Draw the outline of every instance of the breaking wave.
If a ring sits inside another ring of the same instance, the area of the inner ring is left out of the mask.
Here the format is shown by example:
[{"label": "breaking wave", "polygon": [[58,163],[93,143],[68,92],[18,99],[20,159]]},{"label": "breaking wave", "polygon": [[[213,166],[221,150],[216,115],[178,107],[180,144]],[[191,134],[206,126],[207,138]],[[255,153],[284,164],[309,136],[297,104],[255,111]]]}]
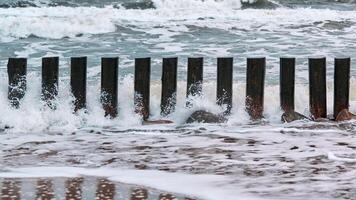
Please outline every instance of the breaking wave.
[{"label": "breaking wave", "polygon": [[306,0],[302,1],[298,0],[192,0],[188,1],[184,0],[119,0],[0,0],[0,8],[10,8],[33,7],[52,7],[63,6],[70,7],[91,6],[100,7],[109,6],[113,6],[117,8],[134,9],[155,9],[160,8],[161,5],[175,5],[184,3],[189,6],[190,5],[222,4],[232,6],[236,9],[243,8],[249,8],[268,9],[280,7],[312,7],[319,6],[328,7],[332,9],[340,5],[342,7],[355,5],[356,3],[354,0],[322,0],[324,1],[316,0]]},{"label": "breaking wave", "polygon": [[156,8],[163,4],[167,5],[168,4],[172,5],[181,4],[185,3],[186,5],[211,4],[219,4],[232,5],[236,8],[240,8],[241,6],[248,7],[252,6],[253,7],[265,8],[272,7],[270,6],[279,4],[273,1],[263,0],[243,0],[239,1],[233,0],[196,0],[186,1],[182,0],[178,1],[166,0],[141,0],[137,1],[127,0],[118,1],[108,0],[101,1],[91,0],[77,1],[79,0],[51,0],[47,1],[35,0],[20,0],[6,1],[2,0],[4,1],[0,1],[0,8],[9,8],[32,7],[40,7],[47,6],[51,7],[62,6],[74,7],[81,6],[106,6],[110,5],[114,6],[118,8],[121,6],[128,9],[147,9]]},{"label": "breaking wave", "polygon": [[[134,94],[133,83],[133,79],[131,75],[122,78],[119,85],[119,111],[118,118],[112,120],[104,117],[104,113],[100,101],[100,81],[96,81],[88,85],[87,107],[88,112],[73,113],[73,107],[69,84],[66,78],[61,78],[59,86],[59,95],[57,101],[57,109],[53,110],[47,109],[41,102],[41,85],[38,73],[31,72],[28,77],[28,89],[19,109],[14,109],[10,107],[7,97],[7,79],[5,74],[2,74],[0,82],[0,109],[3,113],[0,117],[0,124],[1,128],[10,127],[10,132],[30,132],[53,131],[69,131],[79,129],[85,127],[136,127],[141,125],[142,121],[141,117],[134,112],[134,105],[133,98]],[[189,108],[185,106],[186,101],[185,92],[186,85],[185,81],[178,81],[177,106],[176,111],[166,118],[175,122],[175,125],[180,125],[185,123],[185,121],[192,112],[203,109],[215,113],[219,113],[223,112],[224,108],[216,105],[215,101],[216,97],[216,85],[215,81],[208,81],[204,83],[203,88],[204,98],[193,99],[193,107]],[[245,110],[245,89],[246,85],[243,83],[235,83],[233,87],[234,92],[233,99],[233,107],[232,114],[229,118],[228,125],[240,125],[249,124],[250,120]],[[275,85],[267,85],[265,89],[265,108],[264,115],[266,122],[274,124],[281,124],[280,119],[282,112],[279,106],[279,86]],[[297,111],[309,116],[309,109],[308,105],[309,99],[308,85],[304,84],[297,84],[295,100]],[[161,84],[157,81],[152,81],[151,90],[151,115],[150,119],[161,119],[160,112],[160,106]],[[333,106],[333,92],[332,83],[328,83],[328,109],[331,113]],[[355,93],[350,93],[350,102],[351,110],[355,112],[356,106],[356,98]],[[354,91],[356,84],[355,80],[352,80],[350,91]]]},{"label": "breaking wave", "polygon": [[271,11],[241,10],[236,11],[232,8],[241,6],[235,1],[228,0],[223,3],[218,3],[211,0],[211,3],[196,1],[184,0],[168,2],[160,0],[156,0],[155,6],[161,9],[138,11],[127,9],[120,10],[110,6],[102,8],[92,7],[20,8],[0,9],[0,41],[7,41],[13,38],[26,38],[30,36],[36,36],[41,38],[60,39],[67,37],[74,37],[85,34],[98,34],[116,32],[118,25],[140,31],[154,32],[153,30],[163,26],[175,26],[176,29],[186,30],[188,26],[198,26],[216,28],[231,31],[242,29],[251,30],[258,28],[264,30],[270,30],[276,28],[279,30],[290,29],[289,25],[305,27],[309,25],[318,28],[313,22],[334,21],[344,21],[352,23],[356,22],[356,18],[353,11],[340,11],[305,9],[292,10],[283,8]]}]

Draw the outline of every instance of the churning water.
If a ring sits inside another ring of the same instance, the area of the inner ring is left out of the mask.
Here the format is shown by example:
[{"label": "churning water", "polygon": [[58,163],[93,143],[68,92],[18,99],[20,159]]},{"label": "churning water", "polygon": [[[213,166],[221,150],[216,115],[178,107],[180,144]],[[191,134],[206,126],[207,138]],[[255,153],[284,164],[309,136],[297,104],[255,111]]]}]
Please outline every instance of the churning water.
[{"label": "churning water", "polygon": [[[355,163],[356,157],[355,122],[333,123],[295,122],[287,125],[280,122],[281,111],[279,107],[279,57],[297,57],[296,86],[296,111],[309,115],[307,57],[327,56],[328,109],[331,114],[333,104],[333,57],[356,57],[355,39],[356,29],[356,1],[348,0],[204,0],[0,0],[0,178],[102,177],[113,181],[149,187],[173,193],[205,199],[349,199],[356,199]],[[176,112],[167,117],[176,123],[168,125],[142,126],[140,117],[134,113],[133,98],[133,58],[152,56],[151,119],[159,119],[161,61],[162,57],[179,56],[178,80],[178,103]],[[183,122],[194,110],[203,109],[218,113],[224,110],[215,105],[216,85],[216,59],[220,56],[234,56],[234,103],[232,113],[227,123],[219,125],[196,124],[187,125]],[[246,57],[255,57],[266,56],[267,62],[264,121],[256,124],[250,121],[244,109]],[[105,118],[100,102],[100,57],[120,56],[119,117],[112,120]],[[72,98],[69,89],[69,58],[75,56],[88,56],[88,113],[73,114]],[[19,110],[10,109],[7,98],[7,83],[6,64],[9,57],[28,57],[28,90]],[[60,56],[60,77],[58,103],[56,111],[45,109],[40,101],[41,85],[41,59],[45,56]],[[204,56],[204,99],[196,99],[195,107],[185,108],[185,86],[187,57]],[[356,111],[356,82],[352,77],[350,93],[351,111]],[[36,192],[31,192],[25,199],[36,198]],[[355,75],[356,71],[351,67],[351,76]],[[117,194],[116,199],[126,199]]]}]

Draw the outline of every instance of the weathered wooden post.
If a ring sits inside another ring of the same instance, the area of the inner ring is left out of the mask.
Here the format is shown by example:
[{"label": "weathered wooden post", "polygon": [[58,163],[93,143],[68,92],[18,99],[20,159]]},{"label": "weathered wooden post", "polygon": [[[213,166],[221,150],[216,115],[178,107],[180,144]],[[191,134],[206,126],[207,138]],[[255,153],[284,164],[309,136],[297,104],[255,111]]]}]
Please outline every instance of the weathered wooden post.
[{"label": "weathered wooden post", "polygon": [[202,94],[203,72],[203,59],[202,57],[199,57],[195,58],[188,58],[188,63],[187,82],[187,96],[188,100],[187,101],[187,105],[188,107],[192,106],[192,104],[189,99],[190,97],[199,96]]},{"label": "weathered wooden post", "polygon": [[233,58],[228,57],[230,58],[218,58],[217,63],[217,104],[220,105],[226,105],[227,107],[224,113],[225,114],[230,114],[232,106],[232,101],[233,93],[232,89],[233,83]]},{"label": "weathered wooden post", "polygon": [[349,109],[349,100],[350,78],[350,69],[351,59],[349,58],[336,58],[335,60],[334,77],[334,120],[342,109]]},{"label": "weathered wooden post", "polygon": [[294,111],[295,107],[294,96],[295,98],[295,58],[280,58],[280,103],[281,109],[285,112],[287,112]]},{"label": "weathered wooden post", "polygon": [[118,111],[118,64],[119,60],[116,56],[112,58],[102,58],[101,69],[101,100],[103,107],[105,111],[105,116],[109,116],[114,119],[117,115]]},{"label": "weathered wooden post", "polygon": [[161,105],[161,114],[164,116],[168,115],[175,110],[177,93],[177,63],[178,59],[176,58],[163,58],[162,75],[162,84]]},{"label": "weathered wooden post", "polygon": [[326,58],[309,58],[309,76],[310,108],[310,112],[312,116],[313,119],[324,118],[328,117],[327,116],[327,109],[326,86]]},{"label": "weathered wooden post", "polygon": [[246,109],[251,118],[251,119],[256,120],[263,118],[264,100],[264,83],[265,77],[266,59],[264,58],[248,58],[247,61],[247,68],[246,91]]},{"label": "weathered wooden post", "polygon": [[135,94],[134,98],[135,104],[135,108],[136,112],[143,116],[143,119],[146,120],[149,118],[150,112],[149,108],[150,104],[150,77],[151,59],[149,58],[136,58],[135,61],[135,77],[134,88]]},{"label": "weathered wooden post", "polygon": [[75,99],[74,100],[74,110],[75,112],[86,107],[86,89],[87,69],[87,57],[74,57],[72,58],[71,59],[71,80],[70,78],[71,91]]},{"label": "weathered wooden post", "polygon": [[8,90],[8,98],[10,102],[10,105],[15,108],[19,108],[20,104],[20,100],[24,97],[26,89],[26,83],[27,63],[27,59],[25,58],[9,58],[7,67],[8,73],[8,81],[9,85]]},{"label": "weathered wooden post", "polygon": [[49,107],[54,110],[56,107],[54,103],[54,101],[56,98],[58,94],[58,78],[59,58],[57,57],[45,57],[47,58],[42,58],[42,99],[47,105]]}]

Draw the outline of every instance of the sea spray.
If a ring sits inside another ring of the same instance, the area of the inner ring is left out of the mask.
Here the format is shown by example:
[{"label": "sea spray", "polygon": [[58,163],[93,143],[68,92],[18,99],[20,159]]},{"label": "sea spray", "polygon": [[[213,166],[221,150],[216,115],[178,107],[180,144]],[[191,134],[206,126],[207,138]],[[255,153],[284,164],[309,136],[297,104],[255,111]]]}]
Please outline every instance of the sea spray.
[{"label": "sea spray", "polygon": [[[132,76],[122,77],[119,86],[119,113],[116,119],[105,118],[100,99],[100,83],[96,82],[90,83],[87,90],[88,96],[87,112],[74,113],[73,98],[70,93],[68,80],[60,80],[59,89],[59,95],[57,99],[57,110],[47,109],[41,101],[41,85],[38,77],[38,73],[32,72],[28,76],[28,89],[19,109],[17,110],[10,107],[7,97],[7,79],[4,75],[0,83],[2,89],[0,91],[0,108],[3,114],[0,117],[0,123],[3,127],[8,126],[12,128],[6,131],[13,132],[39,132],[47,130],[68,131],[79,129],[88,126],[97,126],[130,127],[141,126],[142,122],[142,118],[134,112],[133,93],[133,80]],[[176,126],[183,124],[190,114],[197,110],[206,110],[215,113],[221,113],[225,109],[216,105],[216,83],[213,81],[206,81],[203,85],[203,97],[193,99],[193,108],[188,108],[185,106],[186,102],[186,81],[178,81],[178,89],[177,108],[175,112],[165,118],[175,122]],[[234,93],[232,115],[228,117],[228,124],[247,124],[251,121],[245,111],[245,83],[234,83],[233,88]],[[282,114],[279,104],[279,86],[267,85],[265,89],[264,117],[269,123],[276,124],[281,124],[280,118]],[[308,95],[308,85],[302,84],[297,84],[295,97],[296,111],[309,116]],[[161,119],[160,112],[160,102],[161,86],[159,81],[153,81],[151,85],[151,119]],[[333,97],[332,82],[328,82],[328,108],[329,114],[332,110],[333,104]],[[351,95],[350,103],[352,112],[356,110],[356,101],[354,95]],[[353,79],[351,82],[351,92],[356,83]]]}]

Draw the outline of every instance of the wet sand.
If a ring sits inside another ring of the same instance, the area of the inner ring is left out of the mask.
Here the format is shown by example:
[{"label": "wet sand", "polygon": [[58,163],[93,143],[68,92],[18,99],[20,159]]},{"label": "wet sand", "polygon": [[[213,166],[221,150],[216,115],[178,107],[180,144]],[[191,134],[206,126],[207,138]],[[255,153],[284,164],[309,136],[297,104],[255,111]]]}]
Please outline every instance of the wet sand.
[{"label": "wet sand", "polygon": [[[80,196],[72,199],[99,199],[106,195],[110,200],[111,186],[100,187],[100,179],[92,176],[103,177],[120,182],[135,184],[157,189],[144,188],[147,192],[147,197],[139,192],[143,199],[170,199],[170,196],[163,198],[161,191],[192,195],[201,199],[234,200],[237,195],[251,195],[255,199],[291,199],[295,200],[310,199],[316,200],[335,199],[353,199],[356,195],[355,187],[356,182],[353,176],[356,172],[356,130],[355,122],[333,123],[301,122],[276,126],[267,124],[236,126],[200,126],[196,125],[175,127],[147,127],[140,129],[120,129],[108,128],[104,130],[81,130],[71,133],[12,133],[0,133],[0,171],[3,177],[62,177],[84,176],[80,179],[51,178],[47,180],[39,179],[20,179],[2,180],[2,199],[16,199],[17,195],[24,199],[33,199],[37,196],[54,195],[56,199],[71,199],[71,196]],[[125,184],[112,183],[115,187],[115,199],[138,199],[132,196],[133,190],[141,188]],[[186,199],[184,195],[171,194],[180,199]],[[124,169],[132,170],[128,175]],[[56,169],[49,169],[45,167],[53,167]],[[43,184],[46,187],[36,187]],[[65,173],[70,175],[60,175]]]}]

